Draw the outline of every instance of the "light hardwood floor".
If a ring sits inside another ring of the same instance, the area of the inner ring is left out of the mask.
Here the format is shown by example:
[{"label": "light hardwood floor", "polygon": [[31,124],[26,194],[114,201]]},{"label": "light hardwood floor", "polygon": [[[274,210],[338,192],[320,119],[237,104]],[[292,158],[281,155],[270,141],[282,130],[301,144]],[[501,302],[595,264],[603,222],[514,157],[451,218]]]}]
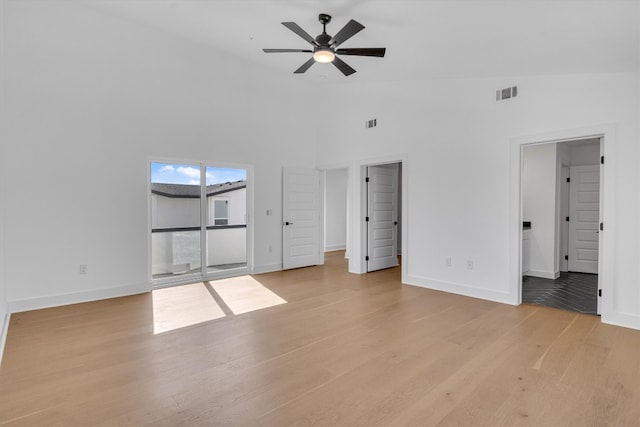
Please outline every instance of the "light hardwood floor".
[{"label": "light hardwood floor", "polygon": [[152,296],[147,294],[17,314],[12,315],[0,377],[0,425],[121,426],[195,426],[200,425],[259,426],[314,425],[351,426],[403,425],[414,426],[636,426],[640,425],[640,332],[602,324],[598,317],[537,306],[513,307],[399,284],[399,268],[362,275],[349,275],[341,252],[328,255],[327,265],[254,276],[288,303],[240,315],[233,315],[162,334],[153,335]]}]

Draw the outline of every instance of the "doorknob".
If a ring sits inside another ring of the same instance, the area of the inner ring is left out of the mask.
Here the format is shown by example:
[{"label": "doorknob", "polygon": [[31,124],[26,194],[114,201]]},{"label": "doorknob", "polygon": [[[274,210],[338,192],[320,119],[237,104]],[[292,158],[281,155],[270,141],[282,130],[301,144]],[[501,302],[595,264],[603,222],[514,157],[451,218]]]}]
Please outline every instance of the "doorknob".
[{"label": "doorknob", "polygon": [[293,225],[293,223],[288,221],[287,221],[283,224],[288,226],[289,225]]}]

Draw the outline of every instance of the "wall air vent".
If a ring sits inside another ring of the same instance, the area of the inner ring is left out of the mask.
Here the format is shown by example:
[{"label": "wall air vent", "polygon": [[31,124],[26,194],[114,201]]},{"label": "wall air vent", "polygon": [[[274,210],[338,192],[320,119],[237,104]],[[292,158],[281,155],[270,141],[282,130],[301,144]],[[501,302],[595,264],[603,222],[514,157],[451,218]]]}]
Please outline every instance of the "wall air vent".
[{"label": "wall air vent", "polygon": [[496,91],[496,101],[501,101],[517,97],[518,93],[518,89],[516,85],[512,87],[507,88],[503,89],[500,89]]}]

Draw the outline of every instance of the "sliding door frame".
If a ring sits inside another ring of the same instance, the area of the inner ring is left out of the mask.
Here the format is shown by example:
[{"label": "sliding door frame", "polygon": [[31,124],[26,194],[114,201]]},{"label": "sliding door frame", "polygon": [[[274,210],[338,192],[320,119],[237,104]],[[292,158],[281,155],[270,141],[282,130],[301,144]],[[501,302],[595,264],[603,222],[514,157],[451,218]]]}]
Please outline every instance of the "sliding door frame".
[{"label": "sliding door frame", "polygon": [[[163,158],[154,157],[148,158],[146,166],[147,180],[147,276],[151,289],[157,289],[207,280],[212,280],[249,274],[253,273],[254,257],[254,170],[253,165],[214,161],[205,162],[191,159]],[[153,278],[152,269],[152,215],[151,166],[154,163],[196,165],[200,167],[200,184],[201,188],[200,207],[200,255],[201,263],[200,272],[180,275],[175,277]],[[246,173],[246,263],[244,267],[208,272],[207,263],[207,221],[208,207],[206,183],[206,170],[208,168],[225,168],[244,169]]]}]

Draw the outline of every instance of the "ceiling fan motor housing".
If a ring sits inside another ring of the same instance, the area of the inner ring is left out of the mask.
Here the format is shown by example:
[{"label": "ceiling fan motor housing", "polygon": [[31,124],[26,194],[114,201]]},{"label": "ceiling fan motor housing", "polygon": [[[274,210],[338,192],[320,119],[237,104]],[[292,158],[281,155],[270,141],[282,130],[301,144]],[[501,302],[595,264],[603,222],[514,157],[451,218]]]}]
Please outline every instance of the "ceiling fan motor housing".
[{"label": "ceiling fan motor housing", "polygon": [[316,41],[320,47],[328,48],[329,47],[329,43],[332,38],[332,37],[325,32],[322,33],[315,38]]}]

